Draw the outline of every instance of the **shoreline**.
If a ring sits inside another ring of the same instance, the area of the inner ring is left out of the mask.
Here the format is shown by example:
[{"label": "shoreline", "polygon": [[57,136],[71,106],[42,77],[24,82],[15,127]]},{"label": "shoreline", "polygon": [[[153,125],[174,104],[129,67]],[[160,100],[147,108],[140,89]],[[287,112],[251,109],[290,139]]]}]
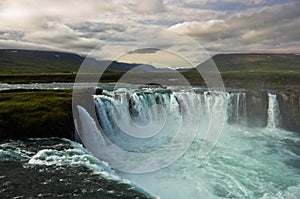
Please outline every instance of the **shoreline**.
[{"label": "shoreline", "polygon": [[[221,75],[225,88],[229,88],[259,89],[286,90],[293,90],[300,91],[300,73],[264,72],[222,72]],[[83,74],[79,77],[88,78],[100,78],[99,83],[112,83],[116,82],[123,83],[133,83],[137,84],[139,83],[143,84],[148,81],[148,83],[153,82],[168,85],[177,85],[179,81],[174,81],[174,78],[185,78],[190,85],[197,86],[206,86],[205,82],[200,74],[191,72],[175,73],[152,73],[131,73],[127,74],[123,80],[125,73],[115,73],[93,74]],[[76,74],[51,74],[47,74],[0,74],[0,83],[15,84],[47,83],[75,83]]]}]

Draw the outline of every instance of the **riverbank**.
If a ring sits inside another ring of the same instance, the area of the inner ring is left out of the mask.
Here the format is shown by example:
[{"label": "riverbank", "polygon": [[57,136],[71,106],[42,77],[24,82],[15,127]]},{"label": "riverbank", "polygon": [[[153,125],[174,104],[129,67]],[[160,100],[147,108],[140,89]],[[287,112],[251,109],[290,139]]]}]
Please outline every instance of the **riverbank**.
[{"label": "riverbank", "polygon": [[154,198],[134,185],[120,179],[107,165],[91,155],[80,145],[67,139],[51,138],[38,139],[18,140],[10,140],[0,141],[0,198],[76,198],[80,199],[89,198],[105,198],[109,199],[122,198],[141,198],[139,199]]},{"label": "riverbank", "polygon": [[58,137],[72,139],[73,135],[74,127],[72,113],[72,92],[68,90],[67,91],[55,90],[8,90],[0,92],[0,139],[17,139],[35,137]]},{"label": "riverbank", "polygon": [[[300,91],[300,73],[286,72],[285,73],[281,72],[222,72],[221,75],[225,87],[230,88],[260,89],[287,90],[296,90]],[[177,84],[183,81],[176,81],[176,78],[183,77],[192,85],[197,86],[206,86],[201,75],[193,72],[184,72],[180,74],[168,73],[152,73],[149,72],[145,73],[132,73],[126,74],[126,78],[121,78],[125,73],[115,73],[93,74],[85,74],[87,80],[96,77],[100,78],[100,83],[110,83],[114,82],[127,83],[137,83],[154,82],[163,83],[166,85],[179,85]],[[0,74],[0,83],[19,84],[42,83],[62,82],[63,83],[74,83],[77,74],[53,74],[21,74],[17,75],[13,74]]]}]

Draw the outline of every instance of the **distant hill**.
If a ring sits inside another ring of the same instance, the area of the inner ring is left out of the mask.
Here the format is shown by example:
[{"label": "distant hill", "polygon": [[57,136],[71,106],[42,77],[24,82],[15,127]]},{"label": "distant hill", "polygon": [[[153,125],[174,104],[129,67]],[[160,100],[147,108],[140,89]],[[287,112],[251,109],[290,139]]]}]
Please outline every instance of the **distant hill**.
[{"label": "distant hill", "polygon": [[[212,58],[218,68],[220,72],[293,72],[300,73],[300,54],[269,54],[253,53],[251,54],[221,54],[213,56]],[[195,69],[179,69],[180,72],[196,72]],[[201,64],[197,67],[201,68]]]},{"label": "distant hill", "polygon": [[78,55],[69,53],[55,52],[41,51],[21,50],[5,49],[0,51],[0,74],[13,74],[36,73],[69,73],[76,72],[84,58]]},{"label": "distant hill", "polygon": [[[5,49],[0,49],[0,74],[47,74],[64,73],[69,74],[76,73],[82,63],[85,59],[85,57],[76,54],[60,52],[41,51],[29,50]],[[279,72],[300,73],[300,54],[272,54],[252,53],[250,54],[221,54],[213,56],[212,58],[216,64],[220,72]],[[135,68],[135,72],[172,72],[172,69],[166,69],[156,68],[151,65],[144,65],[116,62],[112,62],[110,66],[105,70],[108,72],[126,72]],[[110,61],[101,61],[89,58],[88,63],[89,67],[87,72],[96,72],[92,69],[100,66],[106,66]],[[176,71],[188,73],[196,72],[196,69],[179,69]],[[197,67],[201,67],[201,64]]]},{"label": "distant hill", "polygon": [[[76,73],[82,63],[85,59],[85,57],[76,54],[60,52],[42,51],[27,50],[7,49],[0,49],[0,74],[22,74],[61,73]],[[125,72],[139,66],[135,71],[152,72],[158,72],[162,70],[149,65],[132,64],[116,62],[112,62],[106,70],[108,72]],[[95,67],[107,66],[111,61],[101,61],[94,59],[89,58],[87,62],[90,67],[87,67],[89,72],[94,72]]]}]

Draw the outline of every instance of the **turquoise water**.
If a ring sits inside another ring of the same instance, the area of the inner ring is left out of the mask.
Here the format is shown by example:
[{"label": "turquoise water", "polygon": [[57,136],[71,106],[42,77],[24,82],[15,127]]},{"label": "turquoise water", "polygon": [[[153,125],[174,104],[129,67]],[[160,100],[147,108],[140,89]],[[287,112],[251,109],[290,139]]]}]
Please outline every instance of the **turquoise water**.
[{"label": "turquoise water", "polygon": [[[196,139],[184,155],[168,167],[154,172],[143,174],[132,174],[115,171],[107,164],[98,160],[87,152],[83,147],[76,143],[67,140],[57,139],[35,139],[27,141],[6,141],[0,143],[0,179],[1,185],[0,196],[5,198],[9,196],[13,197],[20,196],[34,197],[43,196],[58,196],[84,198],[125,198],[145,197],[137,193],[132,194],[132,190],[146,191],[153,195],[163,198],[274,198],[300,198],[300,138],[298,134],[276,129],[251,129],[235,126],[226,126],[220,140],[208,156],[200,158],[198,153],[202,143],[201,139]],[[22,185],[21,189],[16,188],[13,183]],[[12,170],[20,163],[16,171]],[[5,170],[9,166],[9,172]]]},{"label": "turquoise water", "polygon": [[[266,128],[249,128],[243,125],[244,110],[243,103],[244,93],[232,94],[224,93],[218,94],[192,95],[179,89],[171,97],[165,92],[154,93],[154,98],[152,91],[142,92],[135,100],[131,107],[139,112],[126,110],[128,106],[127,88],[118,93],[106,91],[104,96],[95,96],[101,126],[112,141],[127,150],[137,152],[145,152],[154,151],[158,148],[170,142],[172,136],[177,135],[175,131],[178,126],[183,125],[183,135],[187,135],[194,130],[195,115],[200,114],[201,126],[196,137],[180,158],[163,168],[145,173],[136,174],[119,171],[112,166],[110,162],[100,161],[79,144],[71,141],[58,139],[48,139],[24,141],[4,141],[0,143],[0,179],[1,185],[0,196],[4,198],[21,196],[26,197],[50,196],[57,197],[101,198],[143,198],[147,192],[151,195],[161,198],[273,198],[300,198],[300,132],[288,132],[277,127],[278,113],[275,95],[269,95],[268,124]],[[161,133],[167,134],[152,137],[143,142],[126,135],[119,134],[121,129],[112,117],[112,106],[116,108],[116,115],[123,120],[123,129],[136,129],[140,127],[132,127],[132,122],[147,126],[149,120],[153,119],[155,125],[161,125],[158,121],[166,116],[170,119],[164,123]],[[212,150],[204,157],[199,154],[204,143],[204,135],[210,123],[212,127],[217,127],[221,117],[215,117],[214,120],[209,120],[209,115],[216,114],[225,118],[223,129],[220,136]],[[175,154],[186,142],[183,136],[175,143],[171,144],[172,150],[160,153],[158,159],[154,159],[153,166],[149,163],[148,168],[157,165],[159,160],[167,159]],[[95,126],[95,121],[82,108],[83,117],[89,124],[83,128],[101,134]],[[169,111],[165,116],[161,114],[159,106],[145,113],[151,103],[159,102]],[[233,104],[240,108],[228,106],[229,99],[239,99]],[[137,168],[144,162],[131,159]],[[49,84],[41,87],[52,89],[58,85]],[[72,85],[59,85],[67,90]],[[136,116],[127,121],[129,114],[135,114]],[[15,171],[10,172],[11,168],[19,168]],[[106,146],[100,144],[94,148]],[[18,184],[24,187],[18,189]],[[21,190],[25,193],[16,193]],[[30,181],[30,176],[35,178]],[[39,180],[39,175],[44,178]],[[37,187],[34,191],[31,187]],[[46,189],[44,183],[48,184]],[[180,124],[182,118],[184,122]],[[113,151],[109,151],[112,156]],[[230,118],[230,122],[226,121]]]},{"label": "turquoise water", "polygon": [[296,134],[277,129],[250,129],[233,126],[226,126],[220,140],[208,156],[201,158],[197,155],[203,141],[196,139],[184,155],[177,161],[168,167],[153,173],[141,174],[136,174],[120,173],[119,175],[143,187],[151,193],[159,196],[162,198],[296,198],[300,198],[300,136]]},{"label": "turquoise water", "polygon": [[[196,93],[180,89],[171,93],[149,89],[134,91],[123,89],[121,91],[107,92],[95,97],[98,115],[104,134],[97,129],[88,113],[78,106],[82,121],[91,121],[85,123],[88,128],[84,126],[85,136],[89,136],[88,132],[94,132],[92,140],[96,140],[98,135],[102,141],[95,145],[88,145],[98,157],[105,159],[106,149],[110,157],[107,159],[113,168],[117,168],[116,172],[119,176],[132,182],[152,194],[161,198],[300,198],[300,137],[299,133],[288,132],[277,127],[279,116],[278,107],[275,95],[269,94],[268,123],[265,128],[249,128],[245,125],[245,94],[240,92],[236,93],[220,92],[202,92]],[[106,147],[104,133],[113,142],[109,145],[115,144],[128,151],[145,155],[145,159],[126,153],[121,157],[116,148]],[[129,130],[144,133],[154,129],[159,129],[159,133],[149,138],[137,137]],[[206,134],[209,130],[217,128],[222,122],[220,137],[215,134],[210,141]],[[217,142],[207,155],[200,154],[208,139],[210,143]],[[184,151],[186,144],[190,140],[186,139],[195,128],[197,133],[190,146]],[[171,150],[161,150],[158,154],[152,152],[168,144]],[[162,107],[150,107],[157,103],[166,108],[166,115],[162,114]],[[182,155],[175,161],[171,158],[177,156],[177,151],[183,151]],[[119,157],[122,161],[115,163],[112,156]],[[173,161],[169,166],[163,162],[169,159]],[[168,119],[161,123],[165,115]],[[139,125],[146,125],[144,130]],[[174,136],[181,139],[172,140]],[[162,124],[163,128],[155,128]],[[182,128],[178,131],[178,126]],[[157,170],[158,166],[162,167]]]}]

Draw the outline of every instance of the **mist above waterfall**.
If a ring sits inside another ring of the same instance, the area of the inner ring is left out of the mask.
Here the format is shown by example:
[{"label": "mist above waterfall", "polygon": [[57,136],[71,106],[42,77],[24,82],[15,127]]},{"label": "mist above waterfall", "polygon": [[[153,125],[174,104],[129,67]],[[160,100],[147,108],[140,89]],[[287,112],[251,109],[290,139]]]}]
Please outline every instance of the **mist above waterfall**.
[{"label": "mist above waterfall", "polygon": [[[97,95],[93,96],[97,117],[95,122],[99,122],[102,129],[98,129],[94,122],[89,122],[90,126],[83,129],[89,129],[122,149],[131,153],[150,154],[151,158],[145,156],[145,162],[142,155],[138,159],[123,157],[119,159],[127,159],[131,164],[128,168],[134,167],[139,168],[145,163],[147,168],[157,168],[162,160],[166,161],[175,156],[172,163],[165,165],[160,169],[138,174],[116,170],[118,175],[133,182],[152,194],[164,198],[195,198],[208,197],[212,198],[225,197],[240,198],[283,197],[294,198],[298,193],[299,187],[298,182],[300,178],[297,174],[298,169],[295,163],[299,161],[299,153],[295,148],[300,139],[295,134],[279,129],[282,125],[280,107],[277,95],[263,91],[230,90],[225,92],[211,91],[201,88],[190,88],[178,87],[166,88],[149,86],[134,89],[125,87],[114,90],[104,90]],[[184,149],[183,145],[189,141],[190,132],[196,130],[196,135],[181,156],[177,158],[177,152]],[[80,107],[82,120],[94,120],[84,109]],[[201,154],[208,142],[213,146],[205,156]],[[220,130],[220,134],[212,134],[216,129]],[[166,146],[170,146],[167,151],[160,150]],[[110,156],[115,156],[114,151],[110,149]],[[102,144],[95,146],[88,146],[96,148]],[[104,140],[102,147],[106,147]],[[275,161],[276,165],[271,166]]]},{"label": "mist above waterfall", "polygon": [[[122,89],[110,92],[106,91],[101,95],[94,96],[98,118],[104,131],[110,134],[120,133],[122,129],[115,123],[116,117],[120,117],[127,122],[128,125],[139,125],[147,127],[152,122],[158,122],[162,119],[163,115],[167,110],[167,115],[175,120],[179,117],[184,117],[184,122],[189,122],[199,115],[199,122],[211,119],[211,116],[215,114],[224,117],[224,122],[227,124],[255,127],[278,127],[280,124],[279,106],[276,95],[272,94],[268,94],[263,91],[260,92],[232,90],[226,92],[210,91],[199,88],[184,90],[180,89],[174,90],[159,88],[144,88],[139,90],[129,89]],[[256,122],[259,118],[262,122]],[[191,118],[185,117],[187,114]]]}]

